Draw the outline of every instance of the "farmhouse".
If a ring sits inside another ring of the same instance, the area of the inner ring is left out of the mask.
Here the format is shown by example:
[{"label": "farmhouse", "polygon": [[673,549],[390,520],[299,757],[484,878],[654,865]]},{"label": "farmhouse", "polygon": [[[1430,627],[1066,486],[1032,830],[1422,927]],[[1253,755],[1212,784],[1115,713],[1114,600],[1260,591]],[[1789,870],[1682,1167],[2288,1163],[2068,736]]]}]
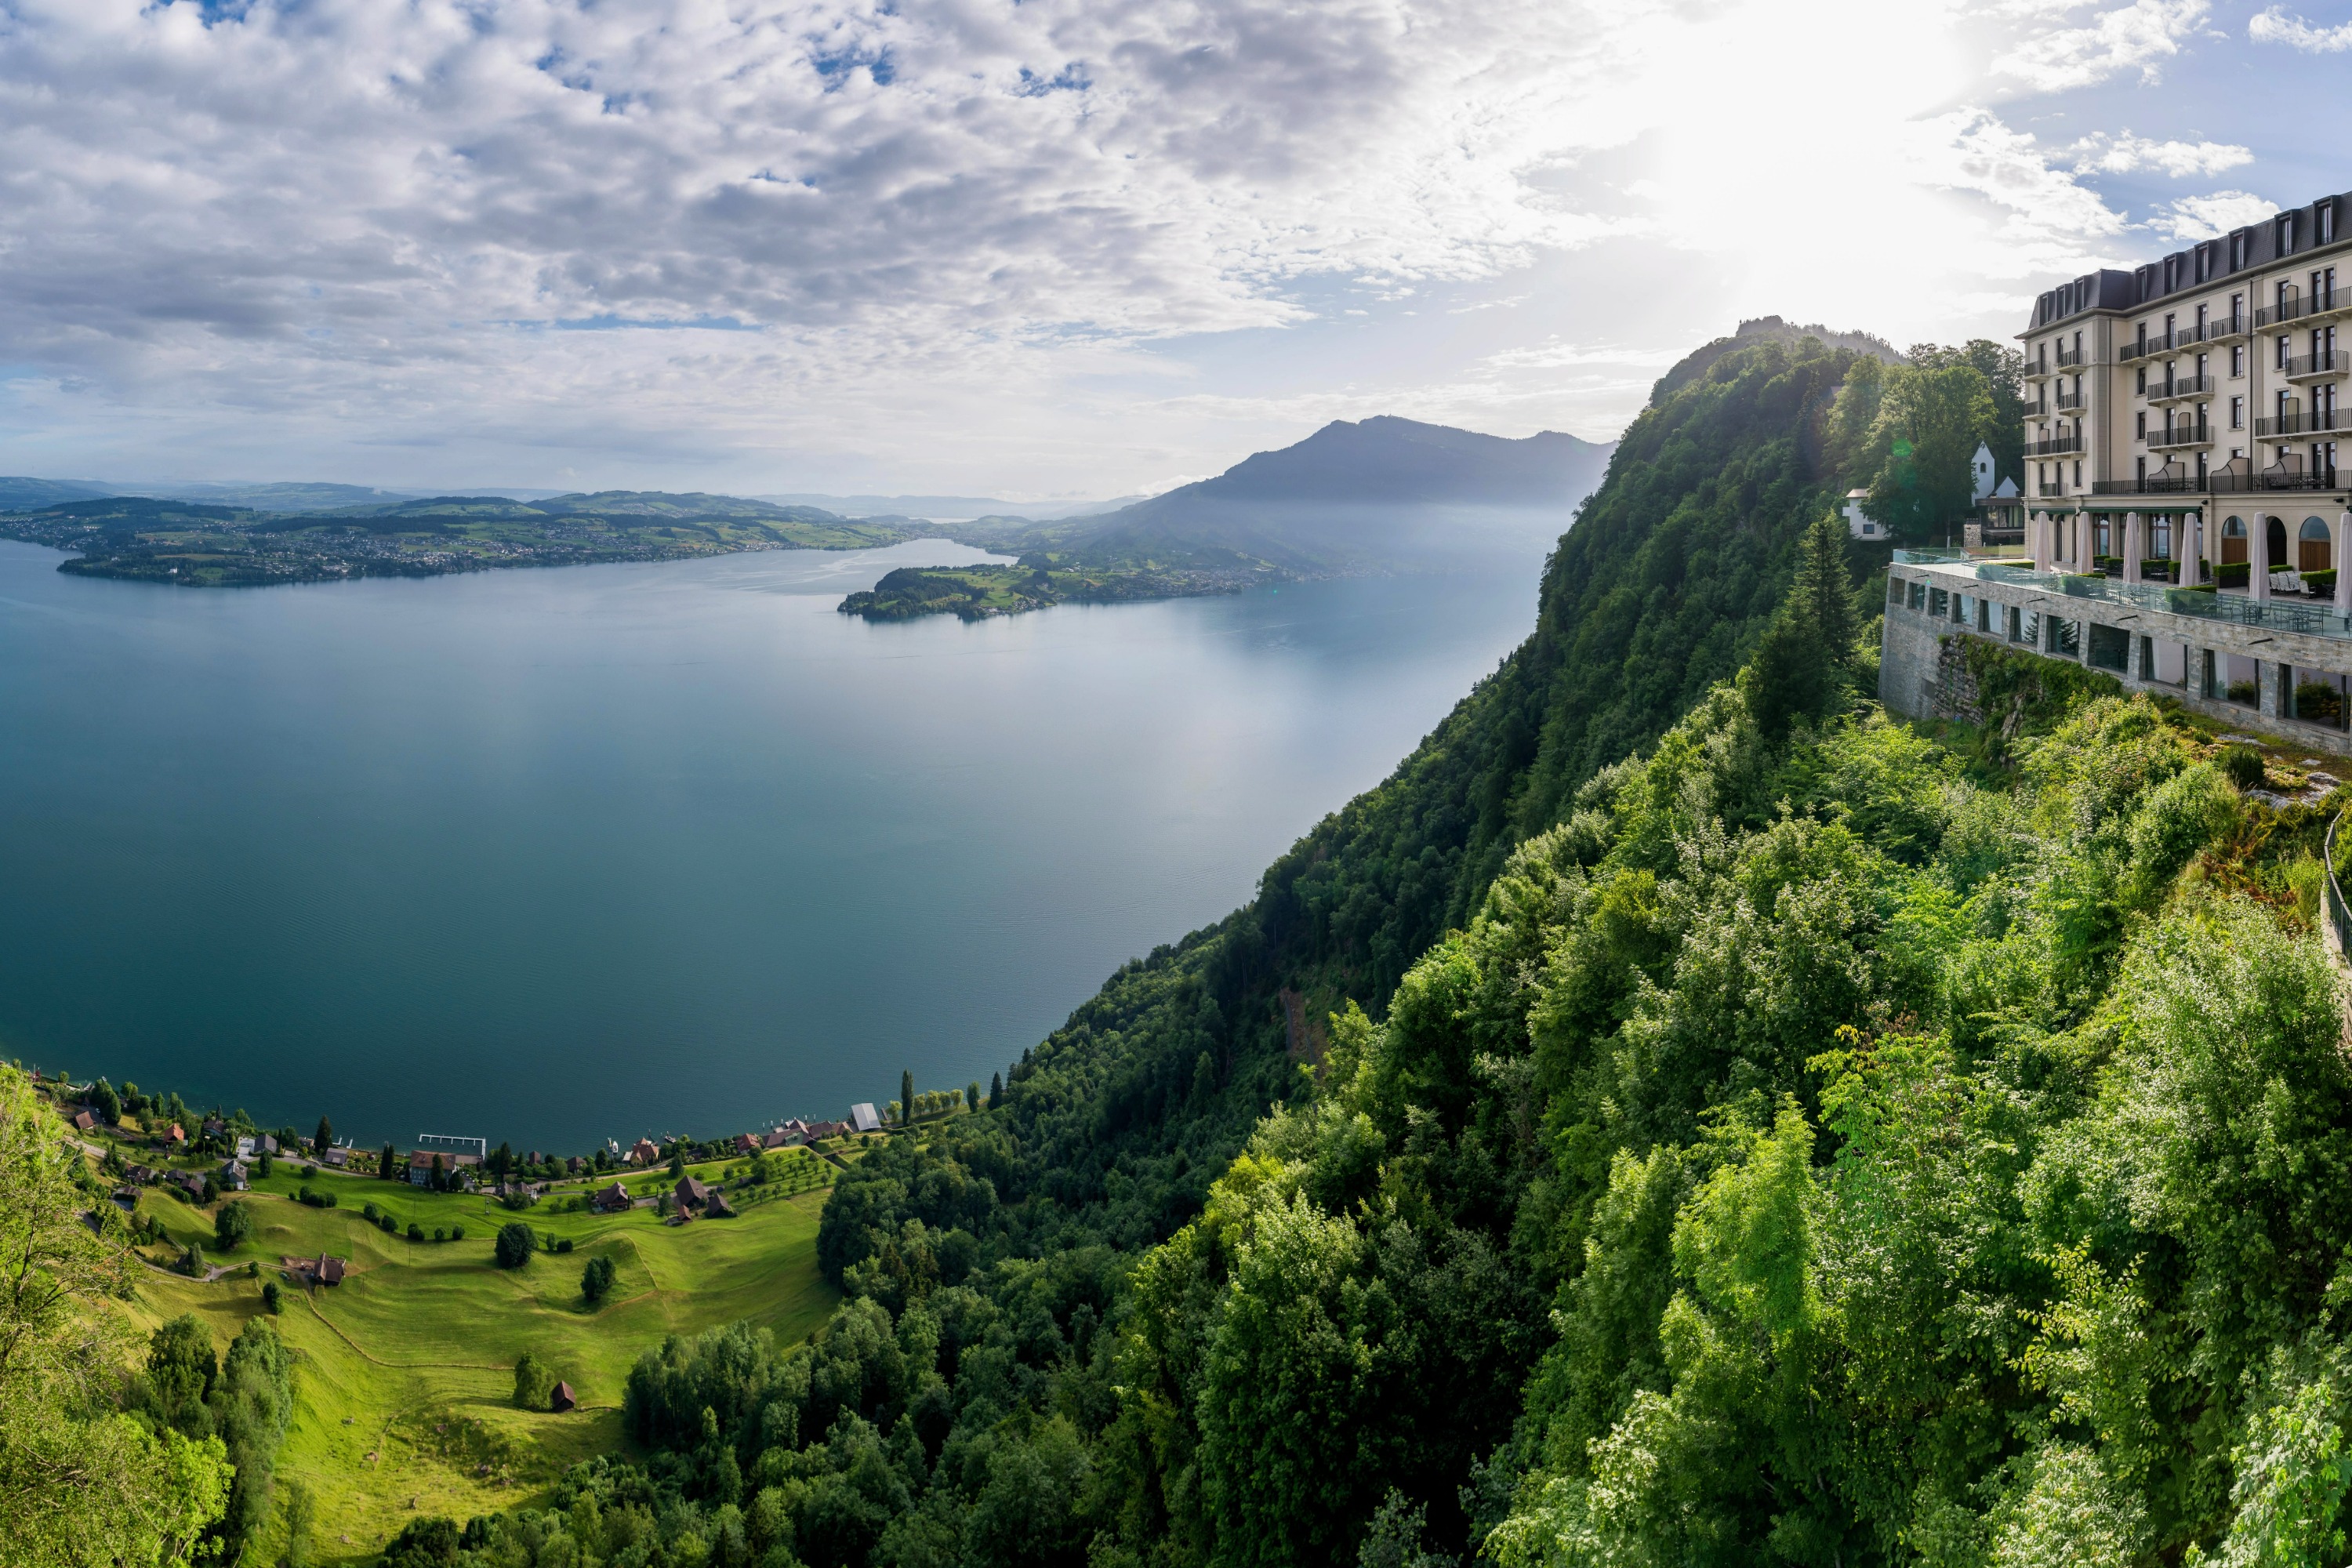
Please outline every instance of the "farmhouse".
[{"label": "farmhouse", "polygon": [[240,1160],[231,1159],[224,1163],[220,1170],[218,1181],[222,1189],[241,1192],[248,1189],[249,1184],[247,1168]]},{"label": "farmhouse", "polygon": [[96,1124],[95,1118],[87,1110],[76,1113],[72,1120],[72,1124],[78,1131],[87,1132],[93,1131]]},{"label": "farmhouse", "polygon": [[631,1163],[640,1166],[647,1166],[658,1162],[660,1155],[658,1148],[650,1140],[641,1137],[631,1148],[627,1156]]},{"label": "farmhouse", "polygon": [[577,1403],[576,1395],[567,1381],[558,1381],[551,1395],[550,1409],[555,1413],[562,1413],[573,1409]]},{"label": "farmhouse", "polygon": [[605,1214],[625,1212],[631,1205],[630,1197],[622,1185],[615,1184],[594,1192],[589,1198],[589,1205],[593,1212]]}]

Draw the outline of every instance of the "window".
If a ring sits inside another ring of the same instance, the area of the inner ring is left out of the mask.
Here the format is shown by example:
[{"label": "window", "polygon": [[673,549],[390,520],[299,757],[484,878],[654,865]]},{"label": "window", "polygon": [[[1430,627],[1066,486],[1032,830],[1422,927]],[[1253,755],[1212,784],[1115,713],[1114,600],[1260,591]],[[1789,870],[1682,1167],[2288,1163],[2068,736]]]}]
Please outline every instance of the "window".
[{"label": "window", "polygon": [[2146,369],[2144,365],[2137,372],[2136,377],[2136,393],[2144,395],[2147,390],[2147,381]]},{"label": "window", "polygon": [[1927,609],[1930,618],[1940,619],[1948,618],[1949,593],[1942,587],[1930,587],[1928,591]]},{"label": "window", "polygon": [[2315,243],[2323,245],[2333,242],[2336,224],[2336,205],[2332,200],[2316,204],[2315,211]]},{"label": "window", "polygon": [[2011,641],[2037,647],[2042,641],[2041,616],[2038,611],[2019,609],[2012,611]]},{"label": "window", "polygon": [[2073,484],[2079,488],[2082,483],[2082,462],[2077,458],[2073,465]]},{"label": "window", "polygon": [[2245,347],[2242,344],[2231,346],[2230,353],[2230,374],[2232,378],[2244,376],[2245,372]]},{"label": "window", "polygon": [[2242,395],[2231,398],[2229,402],[2230,411],[2230,427],[2233,429],[2243,429],[2245,399]]},{"label": "window", "polygon": [[2276,253],[2282,257],[2291,253],[2295,247],[2295,215],[2290,213],[2280,216],[2276,221]]},{"label": "window", "polygon": [[2080,658],[2080,622],[2053,617],[2048,622],[2048,637],[2049,651],[2071,658]]},{"label": "window", "polygon": [[2284,372],[2291,362],[2293,342],[2291,334],[2280,334],[2275,341],[2275,368]]},{"label": "window", "polygon": [[[2230,317],[2233,324],[2242,321],[2244,314],[2244,296],[2242,292],[2230,296]],[[2240,237],[2242,243],[2243,237]]]},{"label": "window", "polygon": [[[2209,271],[2211,250],[2210,246],[2200,244],[2194,250],[2195,280],[2200,283],[2206,280]],[[2200,327],[2202,324],[2204,312],[2201,306],[2199,312]]]},{"label": "window", "polygon": [[1926,604],[1926,585],[1920,581],[1913,580],[1908,583],[1908,608],[1913,611],[1919,611]]},{"label": "window", "polygon": [[2200,381],[2209,375],[2210,354],[2204,353],[2200,353],[2195,358],[2195,374]]},{"label": "window", "polygon": [[1975,629],[1981,633],[1990,635],[1993,630],[1992,616],[1992,606],[1989,601],[1979,599],[1975,602]]},{"label": "window", "polygon": [[2147,410],[2136,411],[2136,438],[2145,440],[2147,431]]},{"label": "window", "polygon": [[[2243,231],[2230,236],[2230,269],[2233,271],[2242,268],[2246,261],[2248,236]],[[2235,312],[2235,301],[2233,298],[2233,316]]]},{"label": "window", "polygon": [[1969,595],[1957,594],[1953,597],[1953,619],[1957,622],[1965,624],[1972,618],[1972,601]]},{"label": "window", "polygon": [[1889,577],[1888,593],[1889,602],[1899,606],[1903,602],[1905,592],[1905,580],[1898,577]]}]

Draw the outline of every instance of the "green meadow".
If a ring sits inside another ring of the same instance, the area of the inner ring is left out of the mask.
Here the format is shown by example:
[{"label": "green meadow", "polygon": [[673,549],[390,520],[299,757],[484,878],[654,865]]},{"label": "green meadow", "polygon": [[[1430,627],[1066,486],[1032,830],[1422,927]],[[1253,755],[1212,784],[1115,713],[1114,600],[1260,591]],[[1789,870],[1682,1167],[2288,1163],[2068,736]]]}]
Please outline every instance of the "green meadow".
[{"label": "green meadow", "polygon": [[[210,1264],[252,1265],[208,1284],[156,1268],[146,1270],[131,1314],[142,1331],[188,1311],[210,1323],[220,1350],[264,1307],[263,1283],[280,1279],[279,1331],[297,1355],[298,1415],[278,1464],[279,1479],[305,1484],[316,1499],[315,1551],[326,1563],[369,1559],[413,1516],[435,1512],[459,1519],[528,1505],[570,1461],[624,1447],[619,1408],[629,1365],[668,1335],[750,1320],[791,1341],[811,1332],[835,1304],[814,1263],[814,1236],[826,1187],[816,1184],[747,1203],[739,1216],[672,1226],[648,1208],[610,1216],[570,1209],[577,1186],[518,1215],[480,1195],[444,1194],[362,1176],[310,1176],[308,1185],[337,1194],[337,1208],[310,1207],[291,1197],[299,1181],[283,1167],[245,1196],[257,1213],[254,1238],[232,1252],[215,1249],[213,1215],[156,1188],[142,1194],[138,1212],[161,1223],[169,1240],[145,1251],[159,1263],[194,1242]],[[512,1366],[528,1350],[572,1384],[581,1407],[565,1415],[520,1411],[512,1405]],[[521,1270],[499,1269],[491,1254],[499,1226],[520,1218],[540,1236],[572,1242],[570,1254],[541,1252]],[[283,1281],[284,1260],[324,1252],[350,1260],[341,1286],[306,1289]],[[583,1266],[597,1255],[612,1258],[618,1277],[602,1307],[591,1309],[579,1294]],[[407,1240],[412,1220],[430,1234],[464,1226],[464,1240]],[[363,1215],[366,1202],[393,1215],[399,1232],[386,1232]],[[669,1184],[658,1171],[628,1178],[632,1192]],[[707,1181],[737,1167],[730,1163],[694,1168]],[[276,1561],[275,1542],[264,1541],[262,1561]],[[805,1179],[823,1180],[812,1160]]]}]

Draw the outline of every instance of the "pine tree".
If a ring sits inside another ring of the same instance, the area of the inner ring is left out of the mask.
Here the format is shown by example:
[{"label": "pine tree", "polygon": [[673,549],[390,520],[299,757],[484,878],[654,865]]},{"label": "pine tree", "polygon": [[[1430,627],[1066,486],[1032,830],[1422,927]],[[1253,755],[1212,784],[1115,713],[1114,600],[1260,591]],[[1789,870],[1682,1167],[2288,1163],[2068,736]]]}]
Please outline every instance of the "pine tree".
[{"label": "pine tree", "polygon": [[312,1141],[313,1152],[322,1157],[333,1144],[333,1131],[331,1121],[327,1117],[322,1115],[320,1121]]},{"label": "pine tree", "polygon": [[394,1144],[387,1142],[383,1147],[379,1157],[379,1175],[382,1180],[395,1180],[395,1152]]},{"label": "pine tree", "polygon": [[1843,526],[1835,511],[1823,511],[1801,538],[1796,574],[1789,599],[1789,607],[1808,630],[1818,636],[1832,664],[1843,667],[1851,661],[1857,627],[1853,598],[1853,585],[1846,558],[1847,541]]},{"label": "pine tree", "polygon": [[899,1099],[902,1126],[913,1120],[915,1099],[911,1071],[902,1071],[902,1091]]},{"label": "pine tree", "polygon": [[1002,1072],[992,1072],[987,1102],[992,1107],[1001,1100],[1003,1092]]}]

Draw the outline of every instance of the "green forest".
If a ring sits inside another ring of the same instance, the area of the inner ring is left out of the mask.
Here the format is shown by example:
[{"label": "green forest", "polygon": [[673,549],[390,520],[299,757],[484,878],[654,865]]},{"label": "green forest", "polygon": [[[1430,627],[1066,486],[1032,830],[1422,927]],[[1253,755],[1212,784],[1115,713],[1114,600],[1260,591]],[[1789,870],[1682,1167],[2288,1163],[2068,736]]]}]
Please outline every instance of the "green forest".
[{"label": "green forest", "polygon": [[837,1182],[816,1245],[843,1305],[803,1343],[743,1326],[674,1338],[629,1373],[623,1420],[636,1447],[575,1466],[540,1507],[409,1525],[383,1556],[391,1568],[876,1568],[886,1565],[1699,1564],[2340,1563],[2352,1400],[2352,1109],[2341,977],[2316,933],[2328,806],[2272,810],[2247,796],[2261,761],[2102,678],[1981,645],[1969,651],[1996,721],[1929,732],[1889,720],[1873,700],[1881,563],[1853,552],[1829,508],[1853,483],[1899,500],[1906,537],[1935,525],[2012,371],[1985,344],[1887,366],[1846,350],[1767,341],[1717,355],[1640,415],[1545,572],[1537,631],[1381,785],[1322,823],[1268,870],[1249,906],[1127,966],[1013,1068],[988,1109],[880,1146]]}]

